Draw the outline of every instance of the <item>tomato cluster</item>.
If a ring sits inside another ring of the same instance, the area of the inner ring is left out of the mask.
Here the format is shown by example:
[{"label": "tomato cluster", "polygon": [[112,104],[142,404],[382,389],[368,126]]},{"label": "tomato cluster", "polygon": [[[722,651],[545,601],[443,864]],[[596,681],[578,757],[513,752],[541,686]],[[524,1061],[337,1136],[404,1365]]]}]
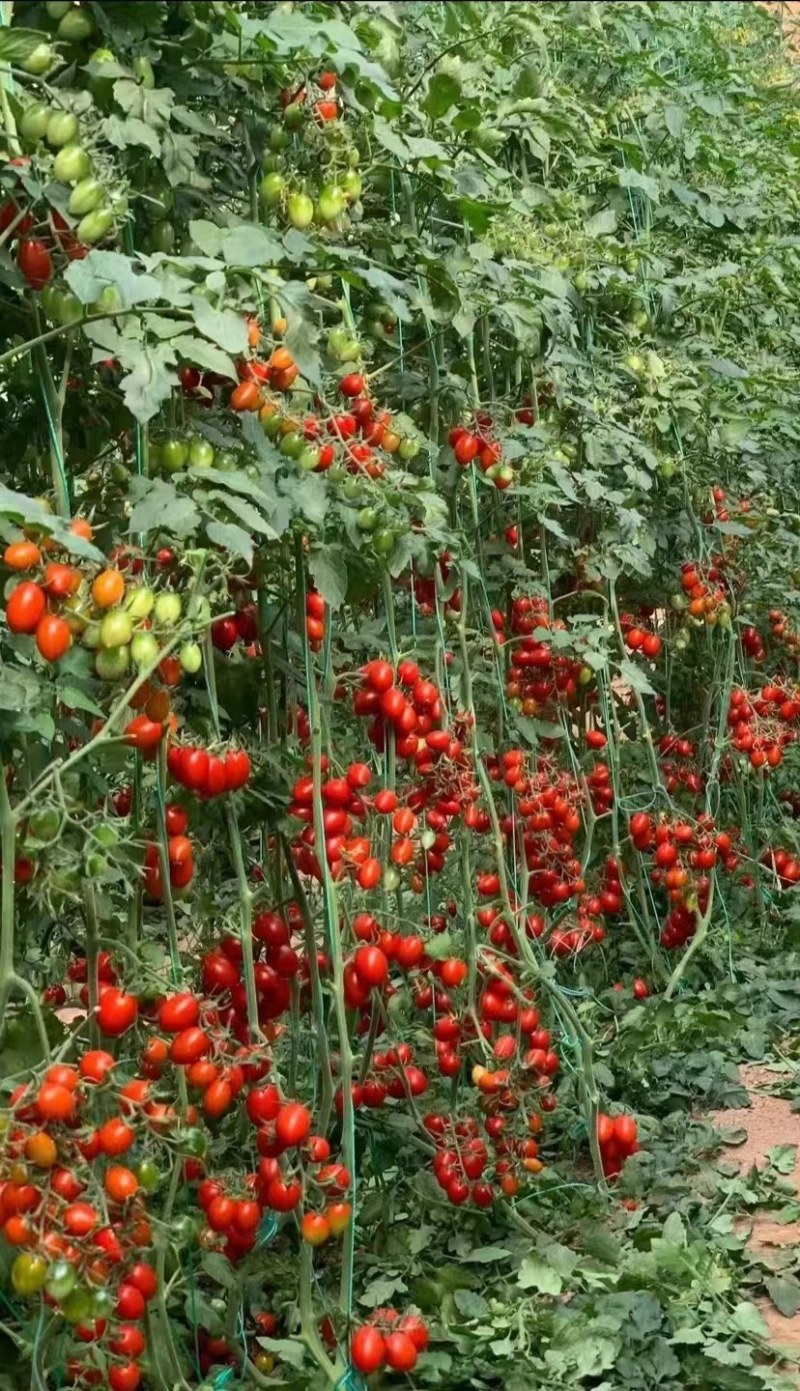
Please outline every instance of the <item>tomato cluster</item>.
[{"label": "tomato cluster", "polygon": [[167,767],[172,778],[181,786],[203,799],[209,799],[244,788],[250,779],[252,768],[249,754],[243,748],[229,748],[222,755],[218,755],[198,745],[173,743],[170,747],[167,756]]},{"label": "tomato cluster", "polygon": [[790,689],[783,685],[773,684],[764,685],[755,696],[738,686],[731,691],[727,720],[731,733],[732,746],[736,751],[748,755],[750,767],[767,773],[781,764],[786,747],[796,740],[797,732],[795,726],[800,720],[800,695],[796,686]]},{"label": "tomato cluster", "polygon": [[548,708],[553,702],[570,702],[575,700],[579,692],[592,678],[592,672],[580,661],[566,655],[548,640],[547,631],[552,630],[562,634],[568,628],[565,622],[551,618],[547,601],[537,597],[522,595],[513,600],[510,621],[510,635],[506,634],[506,617],[498,610],[493,612],[492,617],[496,639],[510,649],[506,693],[509,699],[520,703],[518,707],[525,716],[550,715]]},{"label": "tomato cluster", "polygon": [[498,490],[503,491],[509,487],[514,480],[513,470],[507,462],[503,462],[501,441],[494,436],[494,422],[492,417],[485,413],[478,413],[469,426],[459,424],[452,426],[448,434],[448,442],[458,465],[462,468],[467,468],[475,461]]},{"label": "tomato cluster", "polygon": [[428,1332],[424,1321],[419,1314],[409,1313],[402,1316],[392,1309],[383,1308],[376,1310],[370,1322],[357,1328],[351,1336],[350,1353],[353,1368],[364,1376],[368,1376],[386,1366],[390,1370],[400,1373],[411,1373],[416,1365],[420,1353],[425,1351],[428,1344]]},{"label": "tomato cluster", "polygon": [[627,1158],[638,1151],[638,1126],[634,1117],[625,1113],[612,1117],[602,1113],[598,1118],[598,1139],[604,1171],[607,1178],[614,1178],[618,1176]]}]

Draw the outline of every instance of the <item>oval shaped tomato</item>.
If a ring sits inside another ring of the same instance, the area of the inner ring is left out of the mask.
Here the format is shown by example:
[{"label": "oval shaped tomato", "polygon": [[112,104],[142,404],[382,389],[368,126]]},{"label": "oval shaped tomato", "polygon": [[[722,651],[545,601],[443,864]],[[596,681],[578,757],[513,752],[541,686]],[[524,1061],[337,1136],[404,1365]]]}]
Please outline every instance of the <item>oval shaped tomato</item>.
[{"label": "oval shaped tomato", "polygon": [[277,1116],[275,1126],[277,1138],[285,1148],[300,1146],[309,1136],[311,1129],[311,1116],[308,1110],[302,1103],[290,1102],[283,1107]]},{"label": "oval shaped tomato", "polygon": [[53,172],[57,180],[66,183],[74,184],[84,179],[89,175],[91,164],[88,154],[79,143],[71,143],[63,146],[54,160]]},{"label": "oval shaped tomato", "polygon": [[59,148],[74,142],[79,132],[79,122],[74,113],[59,109],[53,111],[49,118],[46,130],[46,137],[48,144],[55,148]]},{"label": "oval shaped tomato", "polygon": [[180,1065],[187,1065],[200,1059],[209,1051],[210,1041],[207,1034],[200,1027],[192,1026],[182,1030],[175,1035],[170,1046],[170,1057],[172,1061]]},{"label": "oval shaped tomato", "polygon": [[44,242],[37,238],[27,238],[20,243],[17,255],[17,264],[20,271],[32,289],[41,290],[53,276],[53,262],[49,251]]},{"label": "oval shaped tomato", "polygon": [[118,1037],[127,1031],[136,1021],[138,1014],[138,1003],[136,997],[116,987],[108,986],[101,994],[97,1015],[98,1024],[102,1032],[112,1037]]},{"label": "oval shaped tomato", "polygon": [[50,662],[56,662],[68,651],[72,642],[72,635],[68,623],[58,615],[52,614],[45,614],[40,620],[36,630],[36,641],[38,649],[44,659]]},{"label": "oval shaped tomato", "polygon": [[15,588],[8,601],[6,609],[6,618],[11,632],[19,634],[30,634],[34,633],[44,613],[46,602],[46,595],[41,586],[32,581],[24,581]]},{"label": "oval shaped tomato", "polygon": [[364,1376],[368,1376],[379,1369],[386,1361],[386,1344],[383,1336],[379,1329],[371,1325],[366,1325],[357,1329],[352,1336],[350,1348],[351,1361],[355,1369]]}]

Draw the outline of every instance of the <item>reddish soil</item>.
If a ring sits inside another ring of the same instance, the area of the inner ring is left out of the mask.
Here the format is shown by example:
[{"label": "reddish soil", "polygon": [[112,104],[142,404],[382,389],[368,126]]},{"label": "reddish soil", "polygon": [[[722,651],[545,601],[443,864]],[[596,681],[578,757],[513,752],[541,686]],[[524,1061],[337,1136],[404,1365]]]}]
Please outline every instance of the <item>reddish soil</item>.
[{"label": "reddish soil", "polygon": [[[735,1162],[743,1172],[765,1167],[767,1151],[781,1145],[798,1146],[794,1172],[786,1177],[800,1194],[800,1113],[792,1112],[788,1102],[768,1094],[765,1089],[777,1081],[775,1072],[763,1067],[744,1065],[739,1071],[752,1101],[749,1108],[714,1113],[713,1119],[722,1130],[744,1129],[748,1136],[743,1144],[730,1148],[725,1157]],[[756,1213],[743,1224],[743,1230],[750,1229],[748,1243],[762,1261],[770,1261],[770,1255],[779,1264],[783,1247],[800,1247],[800,1222],[781,1224],[768,1215]],[[800,1312],[792,1318],[785,1318],[767,1298],[759,1303],[762,1314],[769,1328],[774,1348],[785,1353],[789,1362],[800,1365]],[[800,1388],[800,1373],[796,1381]]]}]

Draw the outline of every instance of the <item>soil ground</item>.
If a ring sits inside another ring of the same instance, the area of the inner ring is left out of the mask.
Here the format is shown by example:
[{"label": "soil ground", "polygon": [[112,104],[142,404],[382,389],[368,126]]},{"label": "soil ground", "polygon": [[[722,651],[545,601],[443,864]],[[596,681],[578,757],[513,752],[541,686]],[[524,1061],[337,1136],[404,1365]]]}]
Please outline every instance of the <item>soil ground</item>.
[{"label": "soil ground", "polygon": [[[726,1151],[724,1156],[736,1163],[742,1172],[765,1166],[767,1151],[779,1145],[797,1145],[795,1171],[787,1177],[800,1195],[800,1113],[792,1111],[789,1102],[769,1094],[768,1088],[773,1087],[778,1079],[774,1071],[755,1065],[742,1065],[739,1072],[750,1097],[750,1106],[745,1109],[730,1110],[714,1113],[713,1120],[722,1129],[742,1129],[748,1133],[745,1142]],[[787,1245],[800,1248],[800,1222],[780,1224],[769,1215],[756,1213],[746,1222],[750,1229],[749,1244],[762,1260],[769,1260],[771,1252],[777,1260]],[[783,1317],[769,1300],[765,1299],[760,1305],[762,1314],[770,1330],[773,1345],[798,1367],[797,1384],[800,1389],[800,1312],[792,1318]]]}]

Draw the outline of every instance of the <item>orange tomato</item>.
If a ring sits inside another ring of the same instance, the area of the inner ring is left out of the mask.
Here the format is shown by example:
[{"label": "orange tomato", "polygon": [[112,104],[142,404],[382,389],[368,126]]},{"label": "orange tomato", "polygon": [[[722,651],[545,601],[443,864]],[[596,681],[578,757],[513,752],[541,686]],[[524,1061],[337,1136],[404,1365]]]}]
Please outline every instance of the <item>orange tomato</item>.
[{"label": "orange tomato", "polygon": [[92,585],[92,598],[96,606],[103,609],[112,607],[119,604],[125,595],[125,582],[123,576],[119,570],[111,568],[103,571],[97,576]]},{"label": "orange tomato", "polygon": [[35,568],[41,563],[41,553],[38,546],[33,541],[18,541],[7,546],[3,555],[4,564],[10,569],[21,572]]}]

